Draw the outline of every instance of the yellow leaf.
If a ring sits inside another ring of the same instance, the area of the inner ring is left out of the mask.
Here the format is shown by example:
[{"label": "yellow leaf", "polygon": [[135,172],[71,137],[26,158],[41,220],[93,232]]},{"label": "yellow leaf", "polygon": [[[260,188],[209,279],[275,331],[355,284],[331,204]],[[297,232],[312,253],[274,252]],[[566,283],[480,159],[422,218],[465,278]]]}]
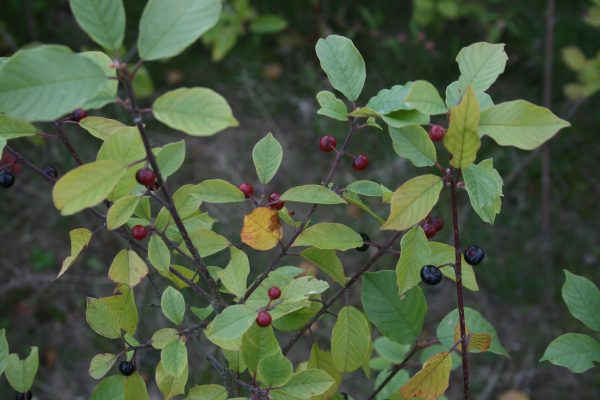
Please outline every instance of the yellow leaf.
[{"label": "yellow leaf", "polygon": [[92,232],[85,228],[79,228],[70,231],[71,248],[71,252],[70,256],[66,257],[64,260],[60,271],[56,278],[57,279],[65,273],[72,265],[78,256],[87,246],[92,236]]},{"label": "yellow leaf", "polygon": [[458,106],[454,107],[451,111],[449,128],[447,133],[444,138],[444,147],[452,154],[451,165],[456,168],[467,168],[476,158],[477,152],[481,145],[481,141],[478,132],[480,116],[480,107],[475,94],[469,85],[463,98]]},{"label": "yellow leaf", "polygon": [[244,224],[242,228],[241,235],[242,242],[256,250],[269,250],[276,246],[281,238],[283,232],[277,211],[271,209],[266,207],[257,207],[249,214],[244,217]]},{"label": "yellow leaf", "polygon": [[452,359],[448,352],[441,352],[434,355],[425,362],[420,370],[400,389],[400,393],[404,399],[419,398],[423,400],[435,400],[445,392],[449,385],[449,378],[452,365]]},{"label": "yellow leaf", "polygon": [[[485,352],[489,350],[491,345],[492,338],[490,334],[486,333],[473,333],[465,326],[468,345],[468,352]],[[461,325],[457,324],[454,330],[454,339],[455,343],[459,341],[461,336],[460,333],[460,326]],[[461,351],[461,346],[460,343],[457,347],[458,350]]]},{"label": "yellow leaf", "polygon": [[523,392],[518,390],[512,389],[502,393],[498,398],[498,400],[530,400],[530,398]]},{"label": "yellow leaf", "polygon": [[141,282],[141,280],[149,273],[147,266],[141,257],[135,252],[131,250],[122,249],[114,259],[109,269],[108,276],[114,283],[127,285],[128,287],[132,288]]}]

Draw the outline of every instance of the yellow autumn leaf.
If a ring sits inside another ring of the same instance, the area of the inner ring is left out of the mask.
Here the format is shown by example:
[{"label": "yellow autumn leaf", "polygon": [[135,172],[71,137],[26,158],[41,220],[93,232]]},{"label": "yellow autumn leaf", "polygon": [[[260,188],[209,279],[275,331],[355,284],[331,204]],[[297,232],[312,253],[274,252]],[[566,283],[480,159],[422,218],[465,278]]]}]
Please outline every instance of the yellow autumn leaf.
[{"label": "yellow autumn leaf", "polygon": [[269,250],[276,246],[281,238],[283,231],[277,211],[266,207],[258,207],[244,217],[244,222],[241,233],[241,241],[256,250]]},{"label": "yellow autumn leaf", "polygon": [[459,105],[451,109],[450,121],[449,128],[444,138],[443,145],[452,155],[450,163],[453,167],[465,169],[475,161],[477,153],[481,145],[481,141],[478,132],[480,116],[480,105],[472,88],[469,85],[466,92]]},{"label": "yellow autumn leaf", "polygon": [[452,359],[449,352],[436,353],[426,361],[418,372],[400,389],[400,393],[404,399],[420,398],[423,400],[436,400],[445,392],[449,385],[449,378],[452,365]]},{"label": "yellow autumn leaf", "polygon": [[[468,352],[485,352],[489,350],[491,345],[492,339],[491,335],[488,333],[473,333],[465,326],[468,345]],[[454,331],[454,340],[456,344],[460,339],[460,325],[456,324]],[[457,347],[458,350],[461,351],[461,346],[460,343]]]}]

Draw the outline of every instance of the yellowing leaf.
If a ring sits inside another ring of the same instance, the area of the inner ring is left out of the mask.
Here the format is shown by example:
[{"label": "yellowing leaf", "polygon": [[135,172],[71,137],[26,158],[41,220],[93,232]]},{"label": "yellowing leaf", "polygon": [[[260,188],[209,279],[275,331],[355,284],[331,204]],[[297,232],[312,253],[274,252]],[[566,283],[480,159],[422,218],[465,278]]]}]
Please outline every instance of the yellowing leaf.
[{"label": "yellowing leaf", "polygon": [[459,105],[451,109],[450,123],[448,131],[444,139],[444,147],[452,154],[451,165],[456,168],[467,168],[476,158],[477,152],[481,145],[481,141],[478,133],[478,129],[480,117],[480,106],[476,96],[470,85]]},{"label": "yellowing leaf", "polygon": [[60,271],[56,278],[57,279],[65,273],[72,265],[78,256],[87,246],[92,236],[92,232],[85,228],[79,228],[70,231],[71,251],[70,256],[66,257],[64,260]]},{"label": "yellowing leaf", "polygon": [[282,236],[283,230],[281,226],[277,211],[271,209],[266,207],[257,207],[249,214],[244,217],[244,222],[241,233],[242,242],[256,250],[269,250],[276,246]]},{"label": "yellowing leaf", "polygon": [[[485,352],[489,350],[491,345],[492,339],[491,335],[488,333],[473,333],[465,326],[468,345],[468,351],[477,353],[480,352]],[[461,338],[460,329],[460,325],[457,324],[454,331],[454,340],[456,344]],[[460,352],[461,350],[461,343],[457,347]]]},{"label": "yellowing leaf", "polygon": [[148,267],[136,252],[129,250],[121,250],[114,259],[110,267],[108,274],[109,278],[116,283],[124,284],[131,288],[140,283],[142,278],[148,274]]},{"label": "yellowing leaf", "polygon": [[442,352],[434,355],[425,362],[422,367],[399,391],[404,399],[419,398],[423,400],[435,400],[445,392],[449,385],[449,378],[452,365],[452,359],[449,352]]}]

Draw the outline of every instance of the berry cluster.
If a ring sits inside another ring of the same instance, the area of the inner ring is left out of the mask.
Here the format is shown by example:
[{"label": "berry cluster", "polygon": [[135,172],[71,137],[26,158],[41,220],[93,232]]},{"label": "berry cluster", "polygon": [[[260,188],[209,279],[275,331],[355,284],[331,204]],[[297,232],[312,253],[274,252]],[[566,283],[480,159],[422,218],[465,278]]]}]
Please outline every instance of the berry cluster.
[{"label": "berry cluster", "polygon": [[[319,144],[320,149],[324,152],[330,152],[336,149],[337,142],[334,137],[329,135],[325,135],[320,139]],[[368,156],[361,154],[353,157],[352,167],[357,171],[361,171],[367,168],[369,164]]]},{"label": "berry cluster", "polygon": [[424,232],[427,238],[431,238],[435,236],[444,226],[444,220],[440,217],[434,217],[428,216],[422,221],[421,225]]},{"label": "berry cluster", "polygon": [[272,301],[276,300],[280,298],[282,293],[278,287],[274,286],[269,288],[267,293],[269,298],[269,302],[266,308],[260,311],[257,316],[256,321],[257,325],[261,327],[268,327],[272,322],[272,317],[268,311],[270,308]]},{"label": "berry cluster", "polygon": [[[274,192],[269,196],[267,205],[274,210],[281,210],[284,206],[285,202],[280,200],[281,194]],[[243,193],[246,198],[251,199],[254,192],[254,189],[252,184],[244,182],[238,185],[238,189]]]}]

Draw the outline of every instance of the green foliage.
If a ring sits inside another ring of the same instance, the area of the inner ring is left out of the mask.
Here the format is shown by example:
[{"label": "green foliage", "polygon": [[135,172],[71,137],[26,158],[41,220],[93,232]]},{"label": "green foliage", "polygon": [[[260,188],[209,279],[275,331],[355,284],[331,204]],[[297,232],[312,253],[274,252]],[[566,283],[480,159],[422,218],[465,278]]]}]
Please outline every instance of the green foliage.
[{"label": "green foliage", "polygon": [[289,189],[281,195],[281,200],[284,201],[319,204],[346,204],[346,201],[330,189],[321,185],[311,184],[309,185],[303,185]]},{"label": "green foliage", "polygon": [[303,231],[294,242],[294,246],[313,246],[320,249],[331,249],[343,251],[362,246],[363,241],[360,235],[346,225],[335,223],[319,223],[308,228]]},{"label": "green foliage", "polygon": [[252,151],[252,158],[256,169],[257,175],[261,183],[266,184],[270,182],[277,172],[281,164],[283,157],[283,149],[280,143],[275,139],[271,133],[269,133],[259,141],[254,147]]},{"label": "green foliage", "polygon": [[176,325],[180,325],[183,321],[184,316],[185,312],[185,301],[182,294],[172,287],[168,287],[163,293],[161,299],[161,308],[165,317]]},{"label": "green foliage", "polygon": [[70,0],[71,9],[76,20],[83,30],[97,43],[101,46],[114,52],[119,50],[123,42],[125,31],[125,10],[122,1]]},{"label": "green foliage", "polygon": [[16,392],[25,393],[31,388],[36,375],[38,371],[39,364],[38,347],[32,347],[29,354],[25,359],[21,360],[17,354],[10,354],[6,359],[6,366],[5,375],[10,385]]}]

